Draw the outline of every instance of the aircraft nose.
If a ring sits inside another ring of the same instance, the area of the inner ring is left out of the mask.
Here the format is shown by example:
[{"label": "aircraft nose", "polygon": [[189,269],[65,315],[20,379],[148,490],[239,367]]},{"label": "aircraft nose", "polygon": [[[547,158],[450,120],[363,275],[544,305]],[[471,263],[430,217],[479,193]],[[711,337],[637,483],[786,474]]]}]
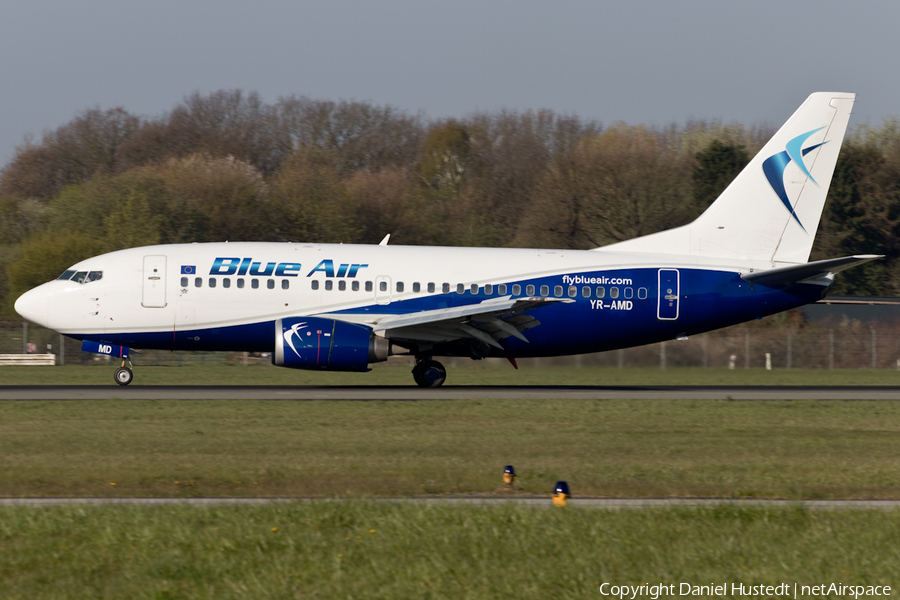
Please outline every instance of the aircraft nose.
[{"label": "aircraft nose", "polygon": [[45,327],[49,327],[48,320],[49,314],[49,294],[40,286],[21,295],[16,301],[14,307],[17,313],[26,319],[30,321]]}]

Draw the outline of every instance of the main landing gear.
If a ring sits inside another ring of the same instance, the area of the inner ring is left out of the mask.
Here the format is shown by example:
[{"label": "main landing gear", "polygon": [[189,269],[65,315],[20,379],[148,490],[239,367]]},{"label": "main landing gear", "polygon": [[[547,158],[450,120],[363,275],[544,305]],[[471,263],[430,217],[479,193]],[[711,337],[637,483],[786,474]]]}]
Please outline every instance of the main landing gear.
[{"label": "main landing gear", "polygon": [[426,360],[418,360],[412,371],[415,382],[421,387],[440,387],[446,379],[446,370],[441,363],[433,360],[428,359]]},{"label": "main landing gear", "polygon": [[[125,366],[125,362],[124,359],[121,365],[114,373],[114,379],[117,384],[121,386],[128,386],[132,381],[134,376],[131,368]],[[130,367],[134,367],[130,360],[128,362]]]}]

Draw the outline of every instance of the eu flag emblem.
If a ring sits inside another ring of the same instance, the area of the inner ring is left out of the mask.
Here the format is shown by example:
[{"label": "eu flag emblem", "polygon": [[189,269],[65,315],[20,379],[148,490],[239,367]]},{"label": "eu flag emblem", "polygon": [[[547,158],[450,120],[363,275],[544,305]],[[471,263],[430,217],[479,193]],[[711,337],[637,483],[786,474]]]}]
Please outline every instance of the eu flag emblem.
[{"label": "eu flag emblem", "polygon": [[188,266],[182,265],[181,268],[181,274],[184,275],[190,275],[195,273],[196,271],[196,267],[192,265]]}]

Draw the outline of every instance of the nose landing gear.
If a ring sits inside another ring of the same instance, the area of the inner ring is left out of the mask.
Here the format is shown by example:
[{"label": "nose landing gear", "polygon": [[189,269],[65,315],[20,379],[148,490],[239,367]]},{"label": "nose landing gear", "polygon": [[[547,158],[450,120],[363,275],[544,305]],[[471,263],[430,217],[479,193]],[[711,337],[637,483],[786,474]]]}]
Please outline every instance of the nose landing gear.
[{"label": "nose landing gear", "polygon": [[[132,363],[129,357],[129,348],[125,346],[115,345],[104,341],[100,342],[89,340],[82,340],[82,351],[89,352],[102,355],[108,358],[116,357],[122,360],[120,367],[116,369],[114,376],[114,380],[118,385],[123,386],[129,385],[133,381]],[[125,366],[127,361],[128,367]]]},{"label": "nose landing gear", "polygon": [[419,360],[412,370],[413,377],[416,383],[421,387],[440,387],[446,379],[446,371],[443,365],[439,362],[429,359],[427,360]]},{"label": "nose landing gear", "polygon": [[[114,379],[117,384],[121,386],[127,386],[133,381],[133,373],[131,368],[125,366],[125,362],[123,359],[121,366],[117,368],[114,374]],[[128,362],[130,367],[134,367],[130,360]]]}]

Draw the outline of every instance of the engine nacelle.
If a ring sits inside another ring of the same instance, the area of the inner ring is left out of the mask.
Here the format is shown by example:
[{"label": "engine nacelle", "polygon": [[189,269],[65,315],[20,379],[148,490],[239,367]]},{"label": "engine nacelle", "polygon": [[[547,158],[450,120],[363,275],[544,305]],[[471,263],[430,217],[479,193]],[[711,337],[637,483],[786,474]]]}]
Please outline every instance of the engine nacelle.
[{"label": "engine nacelle", "polygon": [[277,320],[275,330],[275,350],[272,357],[273,364],[290,368],[315,370],[354,371],[369,371],[368,364],[386,360],[389,354],[390,344],[386,339],[375,335],[371,328],[361,325],[319,317],[293,317]]}]

